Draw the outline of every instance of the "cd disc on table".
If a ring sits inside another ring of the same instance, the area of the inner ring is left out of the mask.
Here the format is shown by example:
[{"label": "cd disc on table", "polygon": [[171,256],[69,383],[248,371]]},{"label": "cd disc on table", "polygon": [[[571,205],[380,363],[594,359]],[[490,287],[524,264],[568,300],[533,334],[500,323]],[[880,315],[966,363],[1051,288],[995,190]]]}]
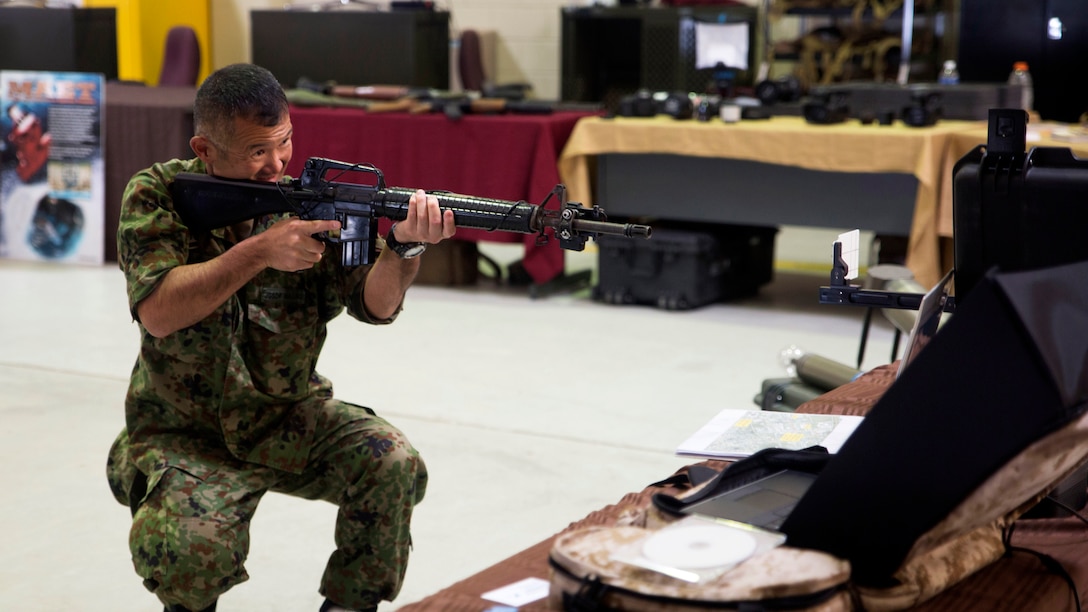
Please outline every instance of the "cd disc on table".
[{"label": "cd disc on table", "polygon": [[757,545],[755,537],[750,534],[721,525],[707,524],[705,525],[688,525],[665,529],[648,537],[643,544],[642,553],[647,560],[670,567],[693,569],[706,569],[739,563],[749,557],[755,550]]}]

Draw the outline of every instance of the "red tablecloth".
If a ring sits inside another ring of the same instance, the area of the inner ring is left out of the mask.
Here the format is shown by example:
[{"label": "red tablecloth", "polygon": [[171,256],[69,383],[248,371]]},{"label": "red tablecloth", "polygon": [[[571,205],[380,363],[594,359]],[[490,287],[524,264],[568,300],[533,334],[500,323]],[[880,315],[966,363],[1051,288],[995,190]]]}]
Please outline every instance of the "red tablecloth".
[{"label": "red tablecloth", "polygon": [[[360,109],[292,106],[294,155],[287,173],[298,177],[305,159],[316,156],[352,163],[371,163],[382,171],[389,186],[449,191],[463,194],[540,204],[560,181],[557,166],[557,160],[576,122],[591,113],[577,112],[558,112],[547,115],[468,115],[454,122],[442,114],[368,113]],[[563,254],[554,238],[542,247],[536,244],[537,236],[458,229],[459,239],[525,243],[523,265],[536,283],[548,282],[563,272]],[[553,199],[548,208],[557,207]]]}]

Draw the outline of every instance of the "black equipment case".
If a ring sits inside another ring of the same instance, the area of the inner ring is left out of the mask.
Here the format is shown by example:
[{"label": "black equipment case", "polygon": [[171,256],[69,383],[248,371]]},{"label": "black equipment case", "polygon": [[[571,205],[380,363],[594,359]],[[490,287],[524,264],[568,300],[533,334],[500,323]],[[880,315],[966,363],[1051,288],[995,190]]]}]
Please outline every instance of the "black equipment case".
[{"label": "black equipment case", "polygon": [[599,280],[593,291],[594,299],[612,304],[646,304],[669,310],[685,310],[721,301],[754,295],[761,286],[772,281],[775,227],[704,224],[656,224],[650,240],[633,240],[605,235],[598,237],[599,257]]},{"label": "black equipment case", "polygon": [[960,303],[992,266],[1004,271],[1028,270],[1088,260],[1088,240],[1084,237],[1088,226],[1088,205],[1084,202],[1088,189],[1088,160],[1077,158],[1068,147],[1026,147],[1027,114],[1019,109],[991,109],[987,145],[978,147],[956,163],[953,177],[953,211],[956,302]]}]

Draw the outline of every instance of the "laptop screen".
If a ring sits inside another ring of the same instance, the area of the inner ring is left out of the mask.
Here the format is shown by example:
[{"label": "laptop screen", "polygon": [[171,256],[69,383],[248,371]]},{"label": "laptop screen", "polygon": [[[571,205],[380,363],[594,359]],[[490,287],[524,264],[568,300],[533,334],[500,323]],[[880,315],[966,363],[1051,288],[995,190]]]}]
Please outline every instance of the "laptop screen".
[{"label": "laptop screen", "polygon": [[944,277],[925,294],[919,306],[916,320],[909,336],[907,344],[896,375],[898,377],[937,333],[946,304],[953,287],[954,270],[950,270]]},{"label": "laptop screen", "polygon": [[761,479],[691,505],[684,509],[685,513],[732,520],[776,531],[815,479],[816,475],[800,471],[787,469],[770,475]]}]

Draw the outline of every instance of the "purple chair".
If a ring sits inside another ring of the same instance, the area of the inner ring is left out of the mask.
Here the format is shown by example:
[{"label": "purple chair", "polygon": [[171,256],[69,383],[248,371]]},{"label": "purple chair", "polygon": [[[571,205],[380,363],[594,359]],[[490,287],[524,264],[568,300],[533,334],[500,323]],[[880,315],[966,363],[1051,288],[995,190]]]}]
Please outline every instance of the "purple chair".
[{"label": "purple chair", "polygon": [[461,33],[458,60],[458,69],[462,87],[466,91],[480,92],[484,97],[495,98],[503,98],[511,100],[523,100],[532,87],[529,83],[494,84],[486,74],[483,64],[481,40],[478,31],[467,29]]},{"label": "purple chair", "polygon": [[459,72],[463,90],[479,92],[483,90],[486,80],[482,59],[480,38],[477,32],[473,30],[464,30],[461,35],[459,52],[458,56]]},{"label": "purple chair", "polygon": [[162,65],[157,86],[182,86],[191,87],[196,85],[200,67],[201,54],[196,32],[190,26],[175,26],[168,31]]}]

